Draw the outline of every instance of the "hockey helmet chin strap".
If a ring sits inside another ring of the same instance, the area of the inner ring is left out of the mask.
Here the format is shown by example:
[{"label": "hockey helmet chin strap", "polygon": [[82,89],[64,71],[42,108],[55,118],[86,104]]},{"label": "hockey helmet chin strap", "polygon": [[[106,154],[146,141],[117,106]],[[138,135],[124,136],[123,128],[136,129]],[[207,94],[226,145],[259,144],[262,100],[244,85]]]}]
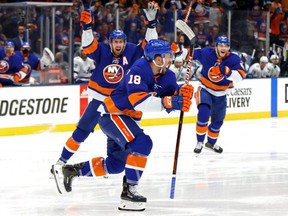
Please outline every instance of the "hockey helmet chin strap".
[{"label": "hockey helmet chin strap", "polygon": [[163,69],[165,65],[165,58],[161,58],[163,59],[163,64],[162,65],[158,65],[155,61],[154,59],[153,62],[155,66],[160,68],[159,74],[162,74]]}]

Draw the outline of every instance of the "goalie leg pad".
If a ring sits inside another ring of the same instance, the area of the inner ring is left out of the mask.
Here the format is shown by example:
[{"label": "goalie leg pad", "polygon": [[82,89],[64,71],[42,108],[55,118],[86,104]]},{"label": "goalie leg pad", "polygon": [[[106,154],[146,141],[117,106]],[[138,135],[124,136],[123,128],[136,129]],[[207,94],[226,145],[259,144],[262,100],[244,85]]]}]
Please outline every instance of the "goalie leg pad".
[{"label": "goalie leg pad", "polygon": [[121,198],[121,202],[118,207],[118,210],[127,211],[144,211],[146,207],[146,202],[134,202],[122,199]]}]

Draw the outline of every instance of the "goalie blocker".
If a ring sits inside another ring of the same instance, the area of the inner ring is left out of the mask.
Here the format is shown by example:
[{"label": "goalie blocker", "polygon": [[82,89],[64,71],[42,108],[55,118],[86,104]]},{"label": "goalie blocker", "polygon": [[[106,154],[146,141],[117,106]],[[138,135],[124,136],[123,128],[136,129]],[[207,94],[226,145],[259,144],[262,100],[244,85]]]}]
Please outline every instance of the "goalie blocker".
[{"label": "goalie blocker", "polygon": [[55,59],[54,55],[50,49],[46,47],[43,50],[43,54],[40,60],[41,69],[44,69],[50,65]]}]

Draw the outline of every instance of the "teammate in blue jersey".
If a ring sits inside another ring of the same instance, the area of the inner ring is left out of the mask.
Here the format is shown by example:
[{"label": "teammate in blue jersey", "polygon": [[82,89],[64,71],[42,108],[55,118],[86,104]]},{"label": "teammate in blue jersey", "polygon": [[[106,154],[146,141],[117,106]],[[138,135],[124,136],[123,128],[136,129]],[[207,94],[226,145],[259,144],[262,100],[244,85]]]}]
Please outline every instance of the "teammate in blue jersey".
[{"label": "teammate in blue jersey", "polygon": [[27,74],[27,69],[25,68],[23,63],[21,59],[14,51],[14,43],[8,40],[5,44],[4,48],[0,48],[0,87],[5,86],[15,86],[19,85],[19,82],[25,78]]},{"label": "teammate in blue jersey", "polygon": [[77,176],[102,176],[110,174],[117,174],[125,171],[125,175],[123,179],[123,188],[119,210],[128,210],[141,211],[145,209],[147,198],[137,193],[137,187],[145,168],[147,160],[152,148],[153,143],[149,135],[145,134],[143,130],[139,125],[143,112],[159,112],[165,109],[168,113],[174,110],[181,110],[188,113],[190,107],[193,90],[192,85],[185,85],[179,88],[174,73],[166,67],[171,60],[171,49],[169,43],[158,39],[154,39],[149,41],[144,50],[144,58],[141,58],[135,62],[124,76],[119,85],[98,109],[102,114],[99,120],[99,124],[102,131],[108,136],[107,149],[107,157],[96,157],[88,161],[72,165],[65,165],[61,173],[64,177],[62,182],[59,177],[58,186],[58,190],[70,192],[72,189],[72,179]]},{"label": "teammate in blue jersey", "polygon": [[16,51],[16,54],[19,55],[27,70],[27,74],[25,78],[20,81],[22,83],[29,83],[30,77],[33,69],[34,70],[40,71],[41,69],[40,62],[40,58],[33,53],[30,48],[30,44],[27,42],[23,42],[22,47],[21,45],[20,51]]},{"label": "teammate in blue jersey", "polygon": [[115,30],[110,33],[109,40],[109,44],[99,42],[94,38],[92,30],[93,23],[94,21],[90,11],[82,11],[80,19],[82,23],[83,30],[82,37],[82,46],[83,50],[97,65],[93,71],[88,84],[88,95],[92,98],[87,107],[71,137],[66,142],[59,159],[54,166],[53,164],[51,170],[55,176],[61,169],[61,168],[71,157],[94,129],[98,122],[101,113],[97,111],[98,107],[102,104],[105,98],[110,95],[113,90],[118,86],[119,82],[123,79],[125,71],[129,69],[134,62],[143,55],[143,49],[147,42],[158,37],[156,30],[157,15],[159,8],[158,4],[154,1],[148,3],[148,8],[144,10],[145,19],[147,27],[145,39],[143,42],[137,45],[127,42],[127,37],[123,31],[119,30]]},{"label": "teammate in blue jersey", "polygon": [[[226,114],[226,96],[234,86],[234,82],[242,81],[245,76],[245,72],[240,64],[241,60],[239,56],[230,52],[230,43],[228,38],[224,36],[219,36],[216,40],[215,48],[208,47],[201,49],[195,49],[194,55],[194,59],[198,60],[203,66],[199,80],[200,82],[200,86],[195,94],[196,102],[198,110],[196,128],[197,144],[194,152],[197,156],[201,153],[206,135],[208,140],[205,144],[205,148],[217,153],[222,153],[223,149],[218,145],[216,143],[222,125]],[[210,116],[212,121],[208,125]]]}]

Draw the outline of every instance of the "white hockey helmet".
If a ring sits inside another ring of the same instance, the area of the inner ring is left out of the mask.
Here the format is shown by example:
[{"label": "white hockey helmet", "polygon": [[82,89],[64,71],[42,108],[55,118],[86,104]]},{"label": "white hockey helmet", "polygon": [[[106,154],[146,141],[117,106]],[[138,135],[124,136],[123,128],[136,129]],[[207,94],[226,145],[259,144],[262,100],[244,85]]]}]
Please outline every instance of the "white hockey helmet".
[{"label": "white hockey helmet", "polygon": [[279,60],[279,56],[275,54],[273,54],[272,56],[271,54],[270,61],[275,60]]},{"label": "white hockey helmet", "polygon": [[263,56],[260,58],[260,62],[263,62],[268,63],[268,59],[267,56]]}]

